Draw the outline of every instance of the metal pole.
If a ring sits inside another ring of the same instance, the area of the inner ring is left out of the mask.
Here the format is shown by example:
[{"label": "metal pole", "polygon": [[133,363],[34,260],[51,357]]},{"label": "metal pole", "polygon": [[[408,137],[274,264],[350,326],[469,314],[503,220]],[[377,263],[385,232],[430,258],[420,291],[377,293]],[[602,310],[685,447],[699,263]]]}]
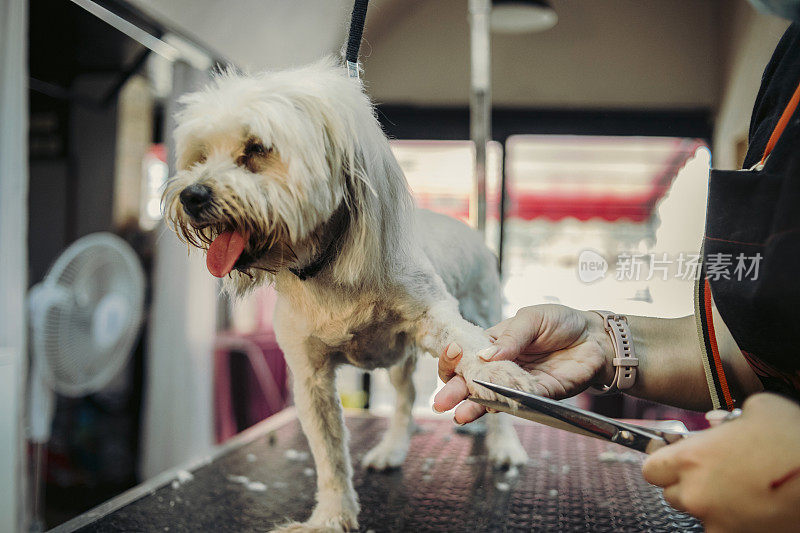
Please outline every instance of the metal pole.
[{"label": "metal pole", "polygon": [[45,443],[41,442],[35,442],[33,446],[32,484],[31,509],[31,516],[28,531],[31,533],[36,533],[43,532],[47,530],[44,514],[44,490],[45,482],[44,478],[46,470],[46,453],[47,447]]},{"label": "metal pole", "polygon": [[180,57],[180,53],[176,48],[156,37],[91,0],[70,0],[75,4],[94,15],[98,18],[139,43],[143,46],[170,61],[174,61]]},{"label": "metal pole", "polygon": [[469,0],[470,45],[471,53],[470,102],[470,130],[475,149],[475,181],[473,193],[473,200],[470,204],[470,219],[478,230],[485,234],[486,214],[486,146],[491,137],[491,76],[490,53],[490,28],[491,0]]}]

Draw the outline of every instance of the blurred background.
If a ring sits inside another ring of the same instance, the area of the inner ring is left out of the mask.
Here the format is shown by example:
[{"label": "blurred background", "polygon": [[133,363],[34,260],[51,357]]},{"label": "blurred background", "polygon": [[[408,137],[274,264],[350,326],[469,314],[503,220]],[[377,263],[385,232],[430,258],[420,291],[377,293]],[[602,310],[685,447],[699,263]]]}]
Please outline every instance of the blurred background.
[{"label": "blurred background", "polygon": [[[286,368],[271,327],[274,292],[268,287],[235,304],[223,298],[200,253],[190,253],[161,222],[160,194],[172,168],[171,123],[178,95],[203,85],[215,65],[231,63],[249,70],[278,69],[340,52],[353,3],[348,0],[0,0],[0,70],[2,103],[0,157],[0,511],[10,531],[23,522],[33,500],[50,528],[165,470],[208,454],[212,447],[290,404]],[[486,241],[501,259],[506,316],[527,305],[547,302],[674,318],[692,313],[692,282],[703,229],[708,168],[736,168],[744,158],[751,109],[765,65],[787,22],[755,12],[745,0],[551,0],[558,21],[544,31],[516,33],[493,32],[491,39],[491,137],[486,156]],[[470,141],[470,39],[467,0],[372,0],[362,43],[363,78],[418,204],[470,222],[474,208],[475,144]],[[348,407],[388,412],[395,400],[385,372],[343,369],[338,376],[342,401]],[[697,415],[629,399],[585,396],[574,401],[613,416],[680,419],[694,428]],[[417,365],[418,410],[428,414],[437,382],[434,358]],[[78,239],[105,231],[120,238],[97,242]],[[80,376],[56,363],[82,359]],[[37,477],[43,481],[44,502],[35,498]],[[80,296],[73,308],[63,303],[74,293]]]}]

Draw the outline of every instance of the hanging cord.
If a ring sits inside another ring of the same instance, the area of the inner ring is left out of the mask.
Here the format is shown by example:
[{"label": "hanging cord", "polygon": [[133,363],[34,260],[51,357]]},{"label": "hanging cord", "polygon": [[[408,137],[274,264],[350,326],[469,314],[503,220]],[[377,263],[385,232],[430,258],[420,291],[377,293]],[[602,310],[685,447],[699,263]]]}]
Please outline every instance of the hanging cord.
[{"label": "hanging cord", "polygon": [[364,25],[368,4],[368,0],[355,0],[350,25],[345,57],[348,77],[359,79],[358,56]]}]

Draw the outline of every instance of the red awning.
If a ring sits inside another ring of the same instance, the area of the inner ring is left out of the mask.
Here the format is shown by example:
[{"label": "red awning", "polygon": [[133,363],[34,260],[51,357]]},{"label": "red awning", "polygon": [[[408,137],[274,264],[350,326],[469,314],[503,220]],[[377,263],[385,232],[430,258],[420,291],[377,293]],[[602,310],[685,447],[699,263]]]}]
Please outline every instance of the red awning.
[{"label": "red awning", "polygon": [[[626,220],[639,223],[648,220],[682,168],[704,143],[694,139],[655,137],[519,135],[510,137],[506,142],[505,163],[507,198],[507,217],[526,220],[547,219],[554,221],[570,218],[586,221],[595,218],[609,221]],[[468,221],[472,183],[469,177],[473,168],[474,149],[470,141],[392,141],[392,146],[405,172],[418,206],[426,208]],[[490,145],[487,167],[487,218],[497,219],[499,212],[499,177],[503,155],[501,146],[495,142]]]},{"label": "red awning", "polygon": [[625,219],[635,222],[647,221],[653,214],[656,205],[669,189],[675,177],[703,142],[692,139],[649,137],[540,136],[512,136],[506,144],[506,167],[508,203],[507,216],[528,220],[543,218],[555,221],[567,218],[582,220],[598,218],[610,221]]}]

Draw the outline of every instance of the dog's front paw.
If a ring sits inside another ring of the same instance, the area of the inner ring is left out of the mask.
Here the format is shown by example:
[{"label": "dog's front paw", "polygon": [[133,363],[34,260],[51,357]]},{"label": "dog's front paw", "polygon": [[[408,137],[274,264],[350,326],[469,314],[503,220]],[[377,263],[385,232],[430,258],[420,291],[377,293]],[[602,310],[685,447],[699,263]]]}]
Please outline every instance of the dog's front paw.
[{"label": "dog's front paw", "polygon": [[281,525],[273,529],[273,533],[340,533],[358,530],[358,520],[359,506],[356,499],[355,492],[351,491],[343,493],[333,492],[318,495],[318,503],[308,520],[304,522],[293,522]]},{"label": "dog's front paw", "polygon": [[358,530],[357,513],[345,512],[326,517],[316,516],[316,511],[309,520],[305,522],[291,522],[274,528],[270,533],[341,533]]},{"label": "dog's front paw", "polygon": [[468,389],[471,395],[483,399],[501,401],[512,405],[508,399],[500,396],[483,386],[476,384],[473,380],[479,380],[536,394],[540,394],[543,390],[537,378],[512,361],[492,361],[486,362],[477,358],[467,360],[463,358],[456,371],[466,379]]},{"label": "dog's front paw", "polygon": [[383,439],[380,443],[373,448],[366,454],[362,460],[362,467],[381,471],[400,467],[405,459],[408,451],[409,445],[408,439]]},{"label": "dog's front paw", "polygon": [[301,523],[299,522],[292,522],[273,529],[270,533],[343,533],[349,531],[354,531],[358,529],[357,524],[351,527],[346,525],[344,520],[331,519],[328,524],[317,524],[310,521]]},{"label": "dog's front paw", "polygon": [[[486,441],[486,446],[488,450],[488,458],[496,468],[523,466],[528,462],[528,456],[520,441],[513,427],[509,424],[501,426],[490,428],[487,434]],[[502,416],[498,414],[493,416]]]},{"label": "dog's front paw", "polygon": [[307,523],[294,522],[290,522],[274,528],[269,533],[303,533],[320,532],[325,531]]}]

